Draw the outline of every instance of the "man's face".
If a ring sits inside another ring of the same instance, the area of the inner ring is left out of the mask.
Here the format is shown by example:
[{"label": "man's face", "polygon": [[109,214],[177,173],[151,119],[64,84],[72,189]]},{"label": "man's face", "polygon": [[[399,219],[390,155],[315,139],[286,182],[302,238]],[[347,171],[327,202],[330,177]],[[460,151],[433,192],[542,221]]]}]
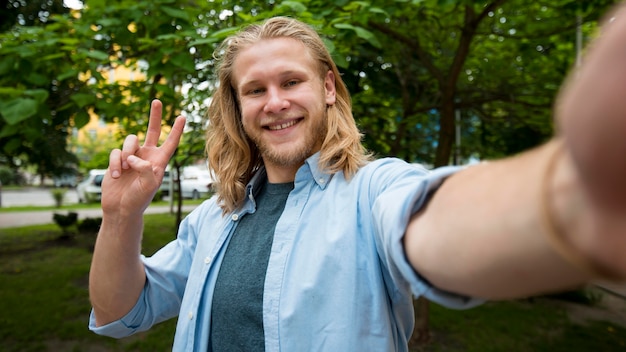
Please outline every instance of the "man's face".
[{"label": "man's face", "polygon": [[333,72],[329,70],[322,79],[319,74],[318,63],[312,59],[304,45],[298,41],[290,38],[277,38],[259,42],[241,51],[235,61],[233,69],[236,90],[239,97],[244,131],[258,147],[269,175],[273,172],[295,172],[308,157],[319,150],[326,133],[326,106],[335,104],[335,84]]}]

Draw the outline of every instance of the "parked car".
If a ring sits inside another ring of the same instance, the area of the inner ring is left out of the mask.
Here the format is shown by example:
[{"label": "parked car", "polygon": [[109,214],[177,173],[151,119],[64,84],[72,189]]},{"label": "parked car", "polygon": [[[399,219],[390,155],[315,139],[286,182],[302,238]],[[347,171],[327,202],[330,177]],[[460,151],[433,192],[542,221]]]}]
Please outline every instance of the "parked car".
[{"label": "parked car", "polygon": [[57,187],[76,187],[77,183],[77,179],[76,175],[72,174],[62,174],[64,175],[56,176],[53,178],[54,186]]},{"label": "parked car", "polygon": [[106,170],[102,169],[94,169],[90,170],[88,176],[81,182],[76,186],[76,190],[78,195],[78,202],[83,203],[99,202],[101,199],[101,184]]},{"label": "parked car", "polygon": [[181,187],[181,193],[183,198],[189,198],[193,199],[208,198],[213,191],[213,179],[209,171],[205,168],[198,166],[189,166],[184,168],[180,179]]},{"label": "parked car", "polygon": [[172,179],[172,174],[169,169],[165,170],[163,179],[161,185],[159,189],[161,197],[165,197],[169,196],[170,191],[170,187],[171,187],[175,186],[175,182],[173,186],[172,184],[173,180]]}]

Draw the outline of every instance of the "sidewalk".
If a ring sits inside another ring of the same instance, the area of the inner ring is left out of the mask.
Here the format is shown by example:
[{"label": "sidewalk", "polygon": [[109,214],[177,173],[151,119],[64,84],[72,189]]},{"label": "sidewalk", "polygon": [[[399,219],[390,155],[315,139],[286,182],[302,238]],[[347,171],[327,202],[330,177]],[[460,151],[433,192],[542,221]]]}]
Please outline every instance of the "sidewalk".
[{"label": "sidewalk", "polygon": [[[0,213],[0,228],[7,228],[34,225],[50,224],[54,223],[53,218],[53,214],[56,213],[66,214],[71,210],[45,210],[43,211],[13,212]],[[78,213],[78,218],[81,219],[88,218],[101,217],[102,213],[101,209],[77,209],[72,211]],[[169,206],[152,206],[147,208],[145,214],[163,213],[167,213],[171,210]],[[188,212],[194,209],[198,205],[183,205],[183,211]]]}]

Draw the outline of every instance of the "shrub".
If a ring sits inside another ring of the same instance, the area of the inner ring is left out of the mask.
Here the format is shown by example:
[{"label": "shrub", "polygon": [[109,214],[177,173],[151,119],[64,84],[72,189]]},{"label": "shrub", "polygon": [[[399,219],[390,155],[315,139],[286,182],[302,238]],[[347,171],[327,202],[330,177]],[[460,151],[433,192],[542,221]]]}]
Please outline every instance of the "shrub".
[{"label": "shrub", "polygon": [[15,181],[15,175],[14,171],[10,168],[6,166],[2,165],[0,165],[0,181],[2,185],[9,185],[14,183]]},{"label": "shrub", "polygon": [[77,224],[78,216],[77,212],[70,212],[66,215],[55,213],[53,215],[53,219],[56,224],[61,227],[62,233],[62,238],[69,238],[70,236],[69,227],[73,226]]},{"label": "shrub", "polygon": [[54,198],[56,208],[60,208],[63,204],[64,199],[66,192],[66,190],[61,188],[56,188],[51,190],[52,197]]},{"label": "shrub", "polygon": [[81,221],[78,225],[78,229],[81,234],[86,233],[96,233],[99,231],[101,224],[102,220],[101,216],[97,218],[86,218]]}]

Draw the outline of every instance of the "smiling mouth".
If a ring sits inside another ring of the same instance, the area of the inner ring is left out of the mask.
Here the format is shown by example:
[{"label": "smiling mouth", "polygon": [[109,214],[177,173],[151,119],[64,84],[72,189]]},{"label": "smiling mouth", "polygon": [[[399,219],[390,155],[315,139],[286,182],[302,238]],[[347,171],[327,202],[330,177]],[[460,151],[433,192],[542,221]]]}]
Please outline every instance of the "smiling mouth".
[{"label": "smiling mouth", "polygon": [[288,128],[300,122],[300,119],[296,119],[280,124],[266,126],[266,128],[272,131],[276,131]]}]

